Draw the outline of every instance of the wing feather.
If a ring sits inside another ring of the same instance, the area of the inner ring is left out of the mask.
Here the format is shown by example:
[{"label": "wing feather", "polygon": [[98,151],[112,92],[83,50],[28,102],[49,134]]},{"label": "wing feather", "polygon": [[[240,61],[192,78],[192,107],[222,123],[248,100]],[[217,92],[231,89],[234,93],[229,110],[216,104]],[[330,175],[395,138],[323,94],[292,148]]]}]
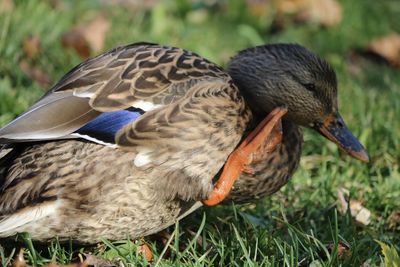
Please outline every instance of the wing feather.
[{"label": "wing feather", "polygon": [[161,46],[156,44],[139,43],[115,48],[103,54],[79,64],[68,73],[41,99],[27,111],[5,126],[0,129],[0,142],[18,142],[64,138],[97,117],[103,112],[109,112],[126,109],[130,107],[145,107],[146,111],[172,103],[180,98],[196,83],[209,79],[227,81],[231,78],[219,67],[194,53],[178,48]]},{"label": "wing feather", "polygon": [[47,202],[37,205],[33,207],[28,207],[20,211],[9,216],[5,216],[5,218],[0,220],[0,237],[4,237],[12,235],[18,232],[19,228],[20,228],[28,224],[39,220],[52,215],[56,214],[58,206],[58,202],[50,201],[52,202]]},{"label": "wing feather", "polygon": [[[163,178],[155,180],[156,186],[164,189],[159,191],[165,194],[168,199],[178,196],[186,200],[196,195],[199,197],[206,196],[212,186],[211,180],[222,166],[229,154],[239,142],[251,115],[245,107],[244,101],[236,87],[228,83],[211,81],[204,81],[193,86],[184,97],[169,105],[147,112],[118,131],[116,138],[117,144],[123,149],[135,152],[136,157],[133,162],[136,167],[148,170],[156,170],[162,173],[163,169],[167,172]],[[185,189],[175,185],[186,185]]]},{"label": "wing feather", "polygon": [[40,101],[26,112],[19,116],[19,117],[0,129],[0,142],[23,142],[33,140],[43,140],[56,139],[64,136],[68,133],[73,132],[91,120],[98,116],[101,113],[92,109],[89,105],[87,99],[79,98],[69,95],[51,95],[51,96]]}]

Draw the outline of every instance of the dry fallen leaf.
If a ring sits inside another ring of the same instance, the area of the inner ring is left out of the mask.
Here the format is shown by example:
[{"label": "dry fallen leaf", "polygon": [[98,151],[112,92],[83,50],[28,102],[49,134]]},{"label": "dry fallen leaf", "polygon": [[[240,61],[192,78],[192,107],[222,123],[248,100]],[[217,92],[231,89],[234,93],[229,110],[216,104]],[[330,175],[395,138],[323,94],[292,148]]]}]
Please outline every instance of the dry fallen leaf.
[{"label": "dry fallen leaf", "polygon": [[310,0],[307,8],[301,11],[298,16],[298,19],[305,21],[310,21],[318,23],[323,26],[330,27],[339,24],[342,20],[342,8],[340,4],[335,0]]},{"label": "dry fallen leaf", "polygon": [[269,1],[265,0],[246,0],[246,4],[248,9],[249,9],[250,14],[256,17],[261,17],[267,15],[268,11],[268,9]]},{"label": "dry fallen leaf", "polygon": [[398,33],[391,33],[391,34],[372,40],[368,46],[368,50],[371,52],[376,54],[382,57],[395,67],[400,68],[400,34]]},{"label": "dry fallen leaf", "polygon": [[396,210],[392,212],[388,219],[389,225],[389,229],[394,230],[400,230],[400,210]]},{"label": "dry fallen leaf", "polygon": [[23,255],[24,252],[23,249],[21,249],[18,254],[14,261],[13,262],[12,266],[15,267],[28,267],[28,266],[25,261]]},{"label": "dry fallen leaf", "polygon": [[43,88],[47,89],[50,84],[51,81],[49,76],[41,70],[38,68],[30,65],[24,60],[20,60],[19,65],[20,68],[23,73],[36,82]]},{"label": "dry fallen leaf", "polygon": [[346,198],[347,198],[349,194],[348,190],[343,188],[339,188],[337,191],[338,203],[338,208],[339,212],[343,215],[346,214],[347,210],[350,209],[350,212],[354,220],[359,224],[365,226],[369,224],[371,219],[371,213],[369,210],[362,206],[361,202],[356,200],[350,200],[349,204]]},{"label": "dry fallen leaf", "polygon": [[91,22],[82,28],[83,33],[91,48],[94,52],[99,52],[103,49],[105,40],[105,35],[109,27],[109,23],[106,19],[106,18],[102,16],[98,16]]},{"label": "dry fallen leaf", "polygon": [[273,4],[279,15],[280,14],[296,14],[307,7],[309,4],[310,0],[274,0]]},{"label": "dry fallen leaf", "polygon": [[26,56],[30,59],[32,59],[36,57],[40,52],[40,41],[37,35],[31,35],[23,40],[23,50]]},{"label": "dry fallen leaf", "polygon": [[153,259],[152,253],[150,249],[146,243],[143,243],[137,247],[137,252],[141,254],[146,260],[147,262],[151,262]]},{"label": "dry fallen leaf", "polygon": [[351,202],[350,200],[350,207],[351,215],[355,218],[356,222],[366,226],[367,225],[370,223],[371,216],[371,212],[369,210],[362,206],[361,202],[352,200]]},{"label": "dry fallen leaf", "polygon": [[62,35],[62,46],[65,48],[73,48],[76,52],[82,59],[87,59],[90,55],[90,48],[88,43],[81,32],[77,30],[72,30]]},{"label": "dry fallen leaf", "polygon": [[106,33],[109,27],[109,22],[104,16],[100,15],[95,18],[95,19],[88,23],[83,25],[79,25],[67,32],[62,35],[62,43],[63,47],[68,48],[73,48],[82,58],[86,58],[90,56],[91,51],[97,53],[103,50],[105,39]]},{"label": "dry fallen leaf", "polygon": [[[348,245],[341,241],[339,241],[337,245],[337,254],[339,258],[341,258],[345,257],[347,253],[350,249],[349,245]],[[328,249],[331,253],[334,250],[335,246],[333,243],[329,243],[327,246]]]},{"label": "dry fallen leaf", "polygon": [[0,0],[0,13],[4,13],[11,12],[13,10],[14,6],[13,0]]},{"label": "dry fallen leaf", "polygon": [[312,21],[321,25],[327,27],[333,26],[339,24],[342,20],[342,8],[337,0],[275,0],[274,3],[278,16],[281,16],[285,14],[290,14],[295,15],[296,21],[307,22]]}]

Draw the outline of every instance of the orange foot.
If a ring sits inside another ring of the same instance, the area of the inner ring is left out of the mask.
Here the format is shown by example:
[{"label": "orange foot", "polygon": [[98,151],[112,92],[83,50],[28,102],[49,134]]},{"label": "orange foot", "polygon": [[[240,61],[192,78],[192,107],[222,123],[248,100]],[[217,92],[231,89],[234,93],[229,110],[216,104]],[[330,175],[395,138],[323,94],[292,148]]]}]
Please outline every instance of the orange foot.
[{"label": "orange foot", "polygon": [[[216,205],[223,201],[229,193],[234,183],[243,171],[249,171],[248,164],[255,161],[259,153],[263,153],[274,150],[275,146],[280,143],[281,139],[281,121],[281,117],[287,112],[287,108],[276,108],[253,130],[239,146],[239,147],[232,152],[225,163],[222,173],[215,185],[213,190],[207,199],[206,199],[201,202],[205,205],[210,206]],[[276,133],[280,133],[277,136]]]}]

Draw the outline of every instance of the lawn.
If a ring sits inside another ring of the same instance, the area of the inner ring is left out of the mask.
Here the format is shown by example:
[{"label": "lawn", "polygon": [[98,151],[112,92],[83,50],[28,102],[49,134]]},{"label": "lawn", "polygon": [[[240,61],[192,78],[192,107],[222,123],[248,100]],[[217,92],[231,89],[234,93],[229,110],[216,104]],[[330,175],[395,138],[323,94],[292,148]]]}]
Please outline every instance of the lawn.
[{"label": "lawn", "polygon": [[[152,238],[147,241],[154,253],[154,262],[162,266],[359,266],[378,266],[385,261],[388,265],[390,253],[382,253],[380,241],[393,248],[392,255],[400,249],[400,118],[400,70],[367,52],[366,48],[372,40],[400,30],[400,6],[397,0],[341,0],[342,20],[338,25],[323,27],[315,22],[299,22],[289,15],[284,15],[277,24],[277,12],[268,1],[159,1],[132,1],[148,4],[136,6],[106,5],[104,1],[22,1],[15,1],[12,8],[3,7],[0,16],[0,126],[8,122],[39,98],[49,86],[82,60],[75,50],[63,48],[61,40],[63,35],[76,25],[88,23],[101,14],[108,24],[103,51],[118,45],[144,41],[176,46],[191,50],[223,66],[240,49],[265,43],[280,42],[301,43],[329,61],[337,72],[339,83],[339,108],[350,129],[366,147],[371,157],[370,164],[364,164],[341,154],[333,144],[307,129],[301,166],[289,183],[274,195],[249,205],[232,205],[201,209],[167,230],[165,244]],[[17,242],[1,243],[0,253],[3,266],[18,254],[19,248],[23,246],[25,260],[32,265],[40,265],[55,261],[61,264],[66,264],[76,259],[77,252],[94,254],[102,258],[140,266],[147,263],[136,253],[136,245],[124,240],[104,243],[94,247],[86,247],[78,244],[60,243],[56,240],[48,244],[39,244],[31,241],[27,235],[20,235]],[[367,224],[353,217],[350,211],[341,214],[338,203],[338,192],[342,188],[349,192],[347,200],[367,213]],[[29,36],[37,39],[41,45],[22,48]],[[162,248],[170,246],[164,255]]]}]

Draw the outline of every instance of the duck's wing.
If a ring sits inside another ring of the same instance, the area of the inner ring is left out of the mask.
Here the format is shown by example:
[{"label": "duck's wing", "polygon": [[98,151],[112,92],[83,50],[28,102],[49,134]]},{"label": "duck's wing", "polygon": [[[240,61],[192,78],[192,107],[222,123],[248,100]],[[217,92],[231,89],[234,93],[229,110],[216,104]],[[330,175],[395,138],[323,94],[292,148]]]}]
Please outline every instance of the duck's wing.
[{"label": "duck's wing", "polygon": [[[139,202],[142,194],[151,197],[153,202],[169,199],[192,200],[203,199],[212,189],[212,180],[240,140],[250,116],[243,99],[230,77],[216,65],[190,52],[180,49],[148,44],[137,44],[115,49],[96,58],[86,61],[72,70],[47,94],[26,112],[0,130],[0,138],[6,143],[75,137],[81,137],[93,141],[116,142],[112,145],[124,148],[128,156],[117,149],[112,151],[122,153],[121,158],[128,161],[124,166],[133,180],[144,180],[152,190],[135,192]],[[97,168],[85,168],[86,164],[71,164],[73,171],[84,176],[64,178],[70,174],[64,171],[53,161],[41,168],[35,166],[43,162],[29,156],[34,164],[26,164],[22,161],[10,162],[14,171],[5,172],[0,189],[0,233],[14,230],[16,226],[31,224],[55,211],[55,206],[41,206],[44,198],[56,205],[61,193],[57,189],[62,187],[65,194],[66,189],[58,184],[72,178],[68,185],[80,185],[83,180],[111,180],[114,175],[92,174]],[[45,142],[54,157],[63,161],[75,158],[73,149],[66,147],[53,148],[65,142]],[[114,163],[100,164],[98,158],[109,159],[110,148],[100,147],[108,150],[100,153],[96,144],[89,144],[95,147],[90,155],[93,165],[121,171]],[[76,198],[74,208],[79,206],[84,190],[81,194],[70,194]],[[40,155],[49,160],[49,153],[35,152],[33,156]],[[38,144],[28,150],[40,149],[44,145]],[[32,216],[28,208],[32,208],[39,217]],[[77,145],[87,145],[87,142],[71,142]],[[14,190],[22,197],[15,197]],[[50,172],[45,169],[56,166]],[[69,155],[63,155],[69,150]],[[22,215],[16,215],[20,210]]]},{"label": "duck's wing", "polygon": [[170,105],[146,113],[136,120],[128,124],[117,133],[116,140],[118,145],[136,153],[134,161],[135,166],[142,169],[162,169],[169,173],[161,179],[157,179],[157,186],[166,189],[160,191],[160,199],[171,198],[178,196],[183,200],[194,199],[201,199],[207,196],[212,189],[212,178],[217,174],[229,155],[240,141],[251,115],[247,109],[239,92],[232,84],[214,81],[198,83],[182,98]]},{"label": "duck's wing", "polygon": [[243,99],[230,77],[219,67],[195,54],[185,50],[152,44],[136,44],[114,49],[102,55],[84,62],[76,67],[67,74],[40,100],[26,112],[0,130],[0,143],[10,143],[69,138],[84,138],[88,140],[129,150],[136,155],[133,162],[137,168],[153,170],[165,174],[163,178],[154,182],[161,188],[167,188],[159,191],[167,197],[174,197],[178,195],[183,199],[196,198],[203,196],[212,189],[211,181],[240,140],[250,116]]},{"label": "duck's wing", "polygon": [[[101,127],[106,123],[115,122],[117,126],[109,126],[114,133],[118,127],[148,111],[172,103],[181,97],[195,84],[202,80],[213,79],[230,80],[229,75],[216,65],[193,53],[182,49],[162,46],[156,44],[138,43],[126,46],[119,47],[84,62],[74,68],[61,79],[46,95],[24,113],[0,129],[0,143],[6,143],[55,139],[70,137],[74,133],[81,136],[86,135],[75,132],[105,113],[118,112],[104,116],[98,121],[85,128],[83,132],[95,132],[97,122]],[[116,123],[116,118],[123,118],[119,120]]]},{"label": "duck's wing", "polygon": [[[199,203],[191,208],[191,201],[205,198],[212,189],[212,180],[224,163],[228,156],[240,140],[249,117],[239,92],[227,82],[202,82],[193,86],[186,95],[173,103],[145,113],[119,130],[117,134],[117,144],[129,151],[114,149],[85,142],[70,141],[48,142],[28,147],[23,156],[12,162],[2,179],[0,187],[0,236],[5,236],[28,229],[32,225],[40,227],[40,222],[44,217],[54,216],[71,208],[74,213],[85,218],[88,207],[96,211],[98,202],[113,193],[102,190],[104,184],[112,184],[112,190],[127,186],[128,181],[144,185],[127,192],[133,199],[131,204],[141,207],[142,199],[155,206],[173,199],[189,201],[180,209],[183,217],[198,207]],[[169,213],[168,206],[160,212]],[[174,221],[165,221],[166,227]],[[91,198],[85,198],[89,193]],[[75,225],[69,227],[80,227]]]}]

